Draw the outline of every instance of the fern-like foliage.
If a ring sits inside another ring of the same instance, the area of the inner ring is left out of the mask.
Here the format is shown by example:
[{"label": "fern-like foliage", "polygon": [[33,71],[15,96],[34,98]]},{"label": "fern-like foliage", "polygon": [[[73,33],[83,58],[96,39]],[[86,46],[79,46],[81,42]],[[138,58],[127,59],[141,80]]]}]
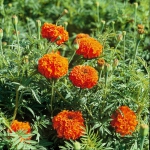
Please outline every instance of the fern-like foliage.
[{"label": "fern-like foliage", "polygon": [[80,139],[79,141],[72,141],[74,140],[65,141],[65,145],[63,146],[59,146],[60,150],[110,150],[113,149],[109,147],[105,144],[107,143],[102,143],[102,141],[99,136],[97,132],[96,134],[95,131],[91,128],[86,127],[85,133],[84,134]]}]

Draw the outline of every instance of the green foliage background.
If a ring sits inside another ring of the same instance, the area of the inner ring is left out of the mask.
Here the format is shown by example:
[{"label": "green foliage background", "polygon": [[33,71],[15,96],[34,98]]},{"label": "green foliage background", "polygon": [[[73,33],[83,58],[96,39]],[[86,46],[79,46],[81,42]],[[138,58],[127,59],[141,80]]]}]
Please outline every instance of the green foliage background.
[{"label": "green foliage background", "polygon": [[[78,140],[82,148],[87,150],[92,149],[138,150],[140,146],[140,140],[139,129],[141,123],[149,124],[149,88],[150,40],[149,24],[150,20],[149,4],[148,0],[137,1],[119,0],[71,0],[18,0],[0,0],[0,27],[3,31],[3,35],[0,42],[1,46],[0,65],[0,149],[54,149],[59,148],[61,149],[74,148],[75,141],[67,141],[57,138],[56,131],[53,130],[51,120],[51,113],[55,115],[62,110],[66,109],[71,110],[81,110],[87,126],[87,134]],[[106,62],[110,64],[110,68],[105,68],[102,70],[99,82],[94,88],[82,90],[72,85],[68,78],[69,73],[64,77],[58,80],[55,85],[55,98],[53,102],[53,112],[50,112],[50,101],[52,84],[37,72],[37,67],[38,59],[42,57],[45,53],[54,49],[58,49],[62,55],[66,57],[70,60],[69,71],[76,65],[85,64],[95,67],[100,75],[100,70],[97,65],[97,59],[87,60],[78,55],[74,55],[75,48],[73,41],[77,33],[86,33],[97,39],[103,46],[103,53],[100,57],[104,58]],[[127,105],[136,113],[139,121],[136,131],[131,136],[123,137],[115,133],[114,129],[110,126],[110,116],[120,105]],[[46,22],[64,26],[69,33],[70,39],[62,46],[58,47],[54,44],[50,44],[44,39],[39,36],[37,20],[40,20],[42,24]],[[11,135],[13,138],[8,138],[7,129],[11,122],[16,104],[16,99],[20,100],[16,118],[17,120],[30,122],[33,130],[32,135],[32,139],[29,143],[19,142],[19,135],[24,136],[22,132]],[[16,34],[13,17],[15,15],[18,17],[19,45],[18,49],[18,38]],[[144,25],[146,32],[142,35],[138,34],[137,29],[138,24]],[[148,150],[149,142],[148,135],[145,139],[144,150]],[[62,16],[65,8],[69,12]],[[116,59],[120,62],[117,66],[115,63]],[[136,10],[135,2],[139,5]],[[122,39],[119,39],[120,35]]]}]

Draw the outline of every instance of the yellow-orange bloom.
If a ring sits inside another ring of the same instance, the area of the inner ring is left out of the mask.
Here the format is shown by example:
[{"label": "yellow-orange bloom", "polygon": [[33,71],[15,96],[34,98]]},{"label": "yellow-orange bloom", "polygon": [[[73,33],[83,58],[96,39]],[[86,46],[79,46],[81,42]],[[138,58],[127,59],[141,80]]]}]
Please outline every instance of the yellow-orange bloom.
[{"label": "yellow-orange bloom", "polygon": [[87,34],[83,33],[80,33],[76,35],[75,43],[76,43],[80,42],[77,40],[80,40],[82,38],[87,38],[91,37]]},{"label": "yellow-orange bloom", "polygon": [[79,111],[72,111],[64,110],[58,114],[52,119],[53,126],[54,130],[55,128],[57,132],[59,138],[63,138],[68,140],[70,139],[75,140],[79,138],[79,137],[83,135],[84,130],[85,126],[84,124],[84,120],[82,116],[82,113]]},{"label": "yellow-orange bloom", "polygon": [[69,75],[69,78],[70,80],[73,84],[74,85],[81,88],[89,88],[89,89],[96,85],[98,80],[98,73],[93,67],[89,66],[77,65],[79,66],[75,66],[72,70]]},{"label": "yellow-orange bloom", "polygon": [[[27,134],[31,133],[31,128],[29,122],[20,122],[16,120],[15,120],[11,123],[10,127],[11,129],[10,131],[10,129],[7,131],[11,133],[12,131],[11,132],[12,129],[15,133],[16,132],[20,130],[23,131]],[[21,140],[28,140],[32,137],[26,138],[26,139],[21,137]]]},{"label": "yellow-orange bloom", "polygon": [[123,136],[131,134],[135,131],[136,126],[138,123],[135,113],[127,106],[122,106],[117,109],[119,110],[116,110],[114,114],[113,113],[111,117],[113,120],[111,122],[111,126],[115,128],[116,132],[121,134],[121,136]]},{"label": "yellow-orange bloom", "polygon": [[61,56],[57,53],[51,52],[53,53],[46,54],[41,58],[39,59],[38,64],[38,71],[44,76],[49,79],[52,78],[57,79],[67,74],[68,70],[68,62],[67,58],[66,58],[62,56]]},{"label": "yellow-orange bloom", "polygon": [[63,28],[65,27],[55,25],[50,23],[44,23],[44,24],[41,29],[41,33],[42,37],[47,39],[51,41],[52,42],[56,42],[57,45],[61,45],[62,44],[66,41],[67,41],[69,37],[68,32]]},{"label": "yellow-orange bloom", "polygon": [[75,52],[79,55],[81,55],[85,58],[89,58],[88,59],[99,57],[102,52],[102,45],[95,39],[91,37],[84,37],[82,38],[77,38],[76,41],[77,41],[79,45],[79,49]]}]

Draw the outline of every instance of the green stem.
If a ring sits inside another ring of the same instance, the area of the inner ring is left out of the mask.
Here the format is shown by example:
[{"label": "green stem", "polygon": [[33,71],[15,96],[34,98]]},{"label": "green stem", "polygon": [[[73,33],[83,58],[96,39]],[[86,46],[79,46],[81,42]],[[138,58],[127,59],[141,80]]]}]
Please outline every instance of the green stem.
[{"label": "green stem", "polygon": [[51,118],[53,117],[53,103],[54,97],[55,85],[55,81],[56,80],[52,79],[52,83],[51,94],[50,104]]},{"label": "green stem", "polygon": [[86,109],[92,118],[94,119],[94,118],[91,112],[86,105],[84,105]]},{"label": "green stem", "polygon": [[140,144],[140,150],[143,150],[144,143],[145,137],[141,137]]},{"label": "green stem", "polygon": [[13,120],[15,120],[17,113],[18,107],[19,101],[18,103],[19,93],[19,89],[18,91],[19,87],[19,85],[16,89],[16,97],[15,102],[16,100],[15,104],[15,108],[13,116]]},{"label": "green stem", "polygon": [[71,62],[76,53],[76,50],[74,50],[74,52],[69,61],[69,64]]},{"label": "green stem", "polygon": [[121,41],[119,41],[116,46],[114,50],[113,57],[116,53],[116,51]]},{"label": "green stem", "polygon": [[125,34],[124,36],[124,40],[123,49],[123,53],[124,65],[124,70],[125,68]]},{"label": "green stem", "polygon": [[100,82],[102,74],[102,67],[99,72],[99,82]]},{"label": "green stem", "polygon": [[137,54],[139,43],[140,45],[141,40],[137,40],[135,50],[134,54],[133,63],[133,65]]},{"label": "green stem", "polygon": [[136,19],[137,11],[137,7],[135,7],[135,11],[134,20],[134,48],[136,47],[136,43],[135,45],[136,41]]}]

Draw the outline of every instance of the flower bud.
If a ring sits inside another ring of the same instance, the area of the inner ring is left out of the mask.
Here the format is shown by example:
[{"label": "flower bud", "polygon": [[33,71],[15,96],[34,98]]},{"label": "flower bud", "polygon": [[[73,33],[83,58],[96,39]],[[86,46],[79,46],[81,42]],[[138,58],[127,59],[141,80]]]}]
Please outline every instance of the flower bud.
[{"label": "flower bud", "polygon": [[124,36],[126,35],[126,31],[124,31],[122,32]]},{"label": "flower bud", "polygon": [[97,61],[97,64],[100,69],[103,69],[105,64],[105,60],[101,58],[100,57]]},{"label": "flower bud", "polygon": [[117,41],[122,41],[123,37],[123,35],[122,34],[118,34],[117,39],[119,40]]},{"label": "flower bud", "polygon": [[75,141],[74,144],[74,150],[80,150],[81,148],[81,146],[79,142]]},{"label": "flower bud", "polygon": [[103,25],[106,23],[105,20],[103,20],[101,21]]},{"label": "flower bud", "polygon": [[18,21],[18,17],[15,15],[11,18],[13,18],[13,21],[14,25],[17,25]]},{"label": "flower bud", "polygon": [[119,63],[118,59],[115,59],[113,62],[113,66],[116,67],[117,67]]},{"label": "flower bud", "polygon": [[142,137],[144,137],[148,134],[149,130],[149,128],[147,124],[141,124],[140,127],[140,132],[139,132]]},{"label": "flower bud", "polygon": [[79,49],[79,45],[80,44],[76,43],[72,46],[76,49],[74,50],[78,50]]},{"label": "flower bud", "polygon": [[134,4],[136,9],[138,8],[138,3],[134,2],[136,3],[132,3]]},{"label": "flower bud", "polygon": [[3,31],[4,30],[0,29],[0,39],[4,38],[3,37]]},{"label": "flower bud", "polygon": [[36,20],[38,27],[41,27],[41,21],[40,20]]},{"label": "flower bud", "polygon": [[99,2],[97,0],[96,4],[98,8],[99,6]]}]

